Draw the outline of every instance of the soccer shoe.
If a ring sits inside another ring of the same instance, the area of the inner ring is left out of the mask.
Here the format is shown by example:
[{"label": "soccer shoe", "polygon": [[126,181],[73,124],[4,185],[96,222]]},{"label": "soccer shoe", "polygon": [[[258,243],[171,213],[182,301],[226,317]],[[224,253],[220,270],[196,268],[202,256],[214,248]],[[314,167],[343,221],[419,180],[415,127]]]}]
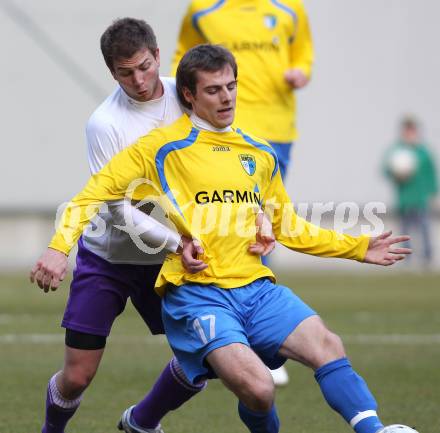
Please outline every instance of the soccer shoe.
[{"label": "soccer shoe", "polygon": [[131,418],[132,411],[135,406],[131,406],[131,407],[125,410],[122,415],[117,427],[120,431],[124,431],[126,433],[164,433],[163,429],[162,429],[160,423],[156,428],[150,429],[146,429],[133,425]]},{"label": "soccer shoe", "polygon": [[285,386],[287,385],[289,381],[289,377],[287,372],[284,366],[282,366],[277,369],[273,370],[269,370],[272,376],[275,386],[282,387],[280,386]]},{"label": "soccer shoe", "polygon": [[390,425],[385,427],[377,432],[375,433],[418,433],[417,431],[412,428],[408,427],[409,426],[394,424],[396,425]]}]

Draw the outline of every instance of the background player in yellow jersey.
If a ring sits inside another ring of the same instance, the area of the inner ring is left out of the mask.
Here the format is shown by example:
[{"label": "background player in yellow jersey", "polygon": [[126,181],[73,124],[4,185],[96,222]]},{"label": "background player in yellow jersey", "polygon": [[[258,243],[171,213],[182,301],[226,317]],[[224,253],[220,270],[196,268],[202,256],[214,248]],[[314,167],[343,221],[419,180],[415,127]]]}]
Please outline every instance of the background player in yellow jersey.
[{"label": "background player in yellow jersey", "polygon": [[235,123],[241,128],[267,140],[277,152],[281,175],[283,180],[289,163],[291,146],[298,137],[296,122],[296,106],[294,90],[304,87],[308,82],[311,76],[314,53],[308,18],[301,0],[192,0],[183,19],[173,63],[173,72],[175,72],[179,61],[187,50],[198,44],[206,43],[221,44],[233,53],[239,67],[237,105]]},{"label": "background player in yellow jersey", "polygon": [[319,228],[298,217],[283,186],[275,153],[265,141],[230,127],[234,119],[237,69],[233,56],[223,47],[204,45],[188,51],[179,65],[176,86],[181,102],[192,107],[192,116],[184,115],[172,125],[157,129],[117,155],[98,173],[92,177],[85,189],[72,200],[49,247],[67,255],[101,202],[119,199],[127,194],[137,200],[153,195],[162,202],[180,233],[198,236],[202,243],[208,267],[198,274],[188,274],[176,254],[168,254],[156,284],[157,291],[163,295],[162,308],[167,337],[187,376],[194,383],[205,377],[219,377],[238,398],[240,417],[252,433],[278,433],[279,422],[274,404],[274,385],[265,365],[276,368],[290,358],[312,368],[325,399],[358,433],[397,433],[400,429],[391,426],[385,430],[376,412],[377,404],[365,382],[352,368],[339,337],[329,331],[316,313],[287,288],[276,284],[272,271],[260,263],[260,258],[248,252],[247,245],[255,240],[255,214],[262,204],[272,219],[276,239],[293,250],[324,257],[340,257],[381,265],[392,265],[411,252],[394,244],[408,240],[407,236],[391,237],[389,232],[374,238],[350,236]]}]

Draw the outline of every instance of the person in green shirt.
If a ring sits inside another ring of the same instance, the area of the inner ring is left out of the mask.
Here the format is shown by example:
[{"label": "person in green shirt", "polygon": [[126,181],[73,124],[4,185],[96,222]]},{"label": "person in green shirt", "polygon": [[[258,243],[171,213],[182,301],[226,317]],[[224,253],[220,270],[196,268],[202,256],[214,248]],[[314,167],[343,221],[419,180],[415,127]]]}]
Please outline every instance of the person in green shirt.
[{"label": "person in green shirt", "polygon": [[438,192],[438,186],[435,163],[431,154],[421,136],[419,123],[415,118],[408,116],[402,119],[400,129],[400,137],[388,151],[385,160],[385,174],[392,181],[396,195],[396,207],[401,223],[401,230],[405,233],[409,234],[413,232],[421,237],[424,263],[428,265],[432,259],[433,251],[430,236],[430,229],[429,212],[432,199]]}]

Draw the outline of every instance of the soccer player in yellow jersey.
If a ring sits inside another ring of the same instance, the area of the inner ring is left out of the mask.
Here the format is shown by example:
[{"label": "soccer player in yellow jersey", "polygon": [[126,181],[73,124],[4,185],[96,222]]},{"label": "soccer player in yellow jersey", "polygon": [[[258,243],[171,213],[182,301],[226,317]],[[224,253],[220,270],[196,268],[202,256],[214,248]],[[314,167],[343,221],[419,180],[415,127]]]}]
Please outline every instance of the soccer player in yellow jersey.
[{"label": "soccer player in yellow jersey", "polygon": [[[244,130],[263,138],[269,142],[277,154],[281,178],[285,179],[291,156],[291,149],[298,137],[296,122],[296,103],[294,91],[305,86],[310,80],[314,55],[312,39],[307,15],[301,0],[192,0],[188,7],[181,26],[172,67],[174,74],[179,61],[188,49],[202,43],[220,44],[228,48],[234,55],[239,67],[236,124]],[[286,385],[289,379],[284,366],[271,372],[276,385]],[[269,260],[263,258],[263,263],[267,265]]]},{"label": "soccer player in yellow jersey", "polygon": [[[168,254],[155,287],[162,296],[162,314],[168,340],[186,375],[194,383],[206,377],[219,377],[239,399],[239,416],[252,433],[279,433],[279,422],[274,404],[274,384],[266,366],[278,367],[288,359],[299,361],[314,370],[316,379],[327,402],[359,433],[378,433],[385,429],[376,412],[377,404],[365,382],[353,369],[346,355],[340,338],[328,330],[318,315],[289,289],[276,284],[273,272],[262,264],[260,257],[248,253],[248,244],[255,241],[255,214],[262,206],[271,218],[276,239],[293,250],[324,257],[338,257],[381,265],[390,265],[404,258],[411,250],[395,246],[400,242],[408,240],[407,236],[391,237],[390,231],[374,238],[348,236],[314,226],[297,216],[282,183],[277,157],[268,143],[239,129],[232,129],[235,108],[237,67],[231,52],[219,46],[201,45],[189,51],[180,62],[176,78],[179,100],[193,110],[191,116],[184,115],[170,126],[157,129],[117,155],[98,173],[93,176],[83,191],[75,197],[67,208],[49,248],[67,255],[101,202],[121,199],[126,195],[138,201],[153,195],[167,211],[180,233],[200,239],[208,268],[196,274],[187,273],[176,253]],[[43,269],[48,278],[59,278],[51,269]],[[393,426],[386,433],[398,432]]]},{"label": "soccer player in yellow jersey", "polygon": [[269,141],[277,153],[281,175],[284,180],[289,161],[292,143],[296,141],[298,137],[296,122],[296,104],[294,91],[305,86],[310,80],[314,55],[312,39],[307,15],[301,0],[192,0],[189,5],[180,30],[172,68],[174,74],[179,61],[189,48],[204,43],[222,44],[234,54],[239,68],[236,123],[239,127]]}]

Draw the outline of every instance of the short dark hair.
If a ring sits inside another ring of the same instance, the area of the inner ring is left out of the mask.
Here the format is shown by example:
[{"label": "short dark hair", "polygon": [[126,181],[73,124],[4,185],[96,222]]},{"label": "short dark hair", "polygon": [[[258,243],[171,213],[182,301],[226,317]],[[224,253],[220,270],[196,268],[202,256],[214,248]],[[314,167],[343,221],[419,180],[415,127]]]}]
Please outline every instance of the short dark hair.
[{"label": "short dark hair", "polygon": [[132,56],[141,49],[148,48],[153,55],[156,55],[157,45],[156,37],[152,28],[145,21],[132,18],[121,18],[114,21],[105,31],[102,35],[100,40],[101,50],[105,61],[109,69],[113,72],[114,68],[113,63],[115,59],[122,58],[128,58]]},{"label": "short dark hair", "polygon": [[404,129],[418,129],[419,123],[416,117],[412,115],[405,115],[401,120],[401,128]]},{"label": "short dark hair", "polygon": [[178,97],[182,105],[190,109],[192,108],[190,103],[185,100],[183,93],[183,88],[187,88],[194,96],[196,94],[197,74],[198,71],[216,72],[228,65],[232,67],[234,73],[234,77],[237,78],[237,64],[233,55],[230,51],[219,45],[203,44],[194,47],[187,51],[179,63],[176,74],[176,86]]}]

